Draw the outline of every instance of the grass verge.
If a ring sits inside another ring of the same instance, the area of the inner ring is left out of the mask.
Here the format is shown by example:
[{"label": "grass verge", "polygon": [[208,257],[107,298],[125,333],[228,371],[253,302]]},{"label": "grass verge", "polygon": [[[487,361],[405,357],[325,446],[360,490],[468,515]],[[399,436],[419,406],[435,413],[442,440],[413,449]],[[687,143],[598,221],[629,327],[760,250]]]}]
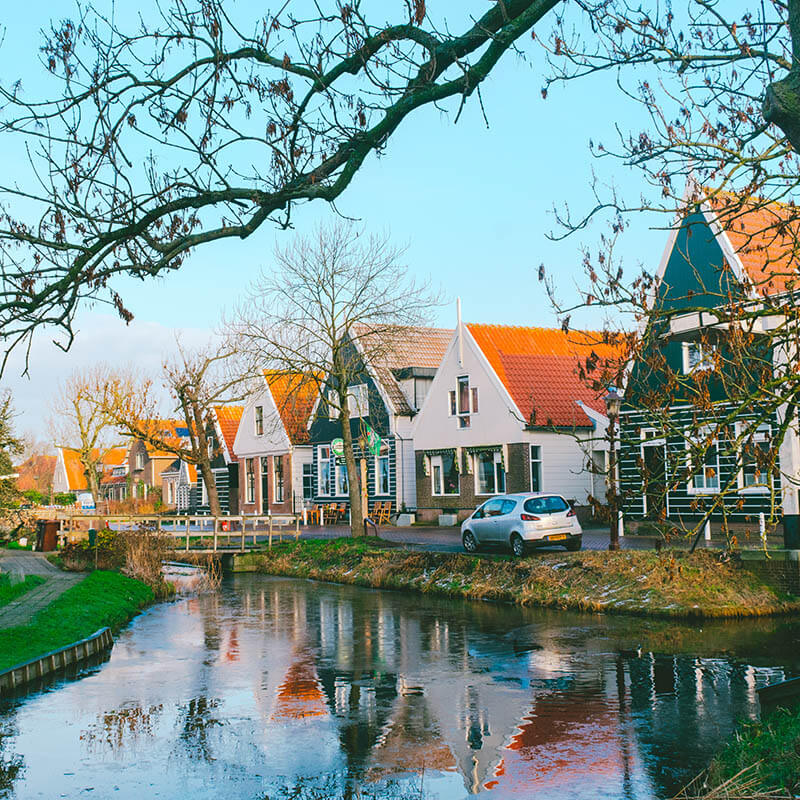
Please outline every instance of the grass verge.
[{"label": "grass verge", "polygon": [[697,796],[718,796],[722,786],[731,797],[795,797],[800,790],[800,709],[790,710],[778,709],[764,722],[744,723],[732,741],[728,743],[713,761],[704,780],[703,792]]},{"label": "grass verge", "polygon": [[4,574],[0,574],[0,608],[8,604],[35,587],[40,585],[45,582],[45,578],[38,575],[29,575],[24,577],[24,579],[12,583],[11,576]]},{"label": "grass verge", "polygon": [[70,588],[46,608],[39,612],[30,625],[0,630],[0,670],[37,657],[49,651],[72,643],[88,636],[105,626],[118,629],[132,618],[142,608],[154,600],[154,593],[147,585],[117,573],[97,571],[90,574],[80,583]]},{"label": "grass verge", "polygon": [[379,539],[342,540],[310,540],[273,546],[272,550],[243,557],[258,570],[269,574],[315,579],[378,588],[410,590],[453,597],[508,602],[528,606],[538,606],[599,612],[615,612],[675,618],[714,618],[756,616],[800,611],[800,598],[786,594],[735,563],[722,560],[720,555],[706,550],[697,553],[640,551],[557,553],[540,553],[518,561],[506,556],[473,556],[412,551],[382,547]]}]

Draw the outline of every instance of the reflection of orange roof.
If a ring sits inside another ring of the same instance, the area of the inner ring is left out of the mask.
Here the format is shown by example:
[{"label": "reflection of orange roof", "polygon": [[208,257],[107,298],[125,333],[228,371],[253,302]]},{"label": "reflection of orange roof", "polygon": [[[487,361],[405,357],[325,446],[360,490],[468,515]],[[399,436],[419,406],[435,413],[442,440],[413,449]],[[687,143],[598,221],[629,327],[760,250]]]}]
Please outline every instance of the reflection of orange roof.
[{"label": "reflection of orange roof", "polygon": [[623,766],[620,756],[619,720],[612,703],[601,697],[564,695],[556,694],[537,698],[533,711],[523,719],[507,746],[505,755],[494,771],[494,779],[484,785],[485,790],[500,787],[520,796],[533,796],[537,790],[556,784],[568,786],[571,776],[614,776],[622,772]]},{"label": "reflection of orange roof", "polygon": [[296,661],[289,667],[285,679],[278,689],[277,701],[274,715],[275,719],[294,719],[315,716],[321,716],[328,713],[323,691],[317,677],[312,655],[306,652],[300,654]]},{"label": "reflection of orange roof", "polygon": [[[495,325],[469,324],[467,328],[486,357],[497,376],[511,396],[523,417],[533,427],[551,427],[591,426],[591,421],[575,401],[581,401],[594,410],[605,414],[603,399],[607,388],[599,390],[591,387],[592,378],[602,381],[604,360],[609,359],[612,370],[617,366],[622,353],[620,348],[603,343],[603,333],[577,330],[566,333],[561,329]],[[587,360],[593,360],[593,354],[599,358],[595,375],[587,367]],[[587,372],[588,378],[583,381],[578,374],[579,366]]]},{"label": "reflection of orange roof", "polygon": [[797,259],[800,231],[797,209],[778,202],[755,198],[740,197],[729,192],[720,192],[715,195],[712,190],[709,205],[713,212],[720,214],[720,222],[747,275],[754,284],[758,293],[765,295],[783,291],[798,284]]},{"label": "reflection of orange roof", "polygon": [[230,457],[233,462],[238,460],[233,449],[233,445],[243,412],[243,406],[216,406],[214,410],[222,437],[227,448]]},{"label": "reflection of orange roof", "polygon": [[309,439],[307,424],[317,395],[319,384],[318,379],[311,375],[265,370],[264,375],[290,441],[295,445],[307,443]]}]

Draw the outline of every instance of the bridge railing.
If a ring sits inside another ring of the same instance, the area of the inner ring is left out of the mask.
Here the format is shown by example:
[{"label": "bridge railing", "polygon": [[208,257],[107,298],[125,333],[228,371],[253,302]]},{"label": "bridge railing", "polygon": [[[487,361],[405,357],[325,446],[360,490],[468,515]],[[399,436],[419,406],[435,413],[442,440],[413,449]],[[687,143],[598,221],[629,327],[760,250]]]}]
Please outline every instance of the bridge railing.
[{"label": "bridge railing", "polygon": [[[293,535],[297,542],[300,534],[301,514],[211,516],[207,515],[126,515],[79,513],[55,515],[60,524],[62,543],[88,540],[88,529],[136,530],[141,529],[151,530],[174,538],[186,552],[191,549],[206,549],[216,553],[219,549],[229,550],[237,545],[242,550],[258,547],[258,535],[266,536],[270,548],[276,535],[281,542],[285,534]],[[192,547],[192,539],[199,540],[200,547]],[[203,548],[205,539],[210,546]]]}]

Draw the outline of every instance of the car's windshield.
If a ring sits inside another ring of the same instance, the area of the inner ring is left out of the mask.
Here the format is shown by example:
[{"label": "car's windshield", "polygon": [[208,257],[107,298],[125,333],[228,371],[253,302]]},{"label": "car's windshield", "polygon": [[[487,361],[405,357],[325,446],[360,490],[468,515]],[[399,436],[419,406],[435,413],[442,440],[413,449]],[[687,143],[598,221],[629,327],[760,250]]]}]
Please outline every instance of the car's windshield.
[{"label": "car's windshield", "polygon": [[565,511],[569,509],[569,505],[563,498],[556,496],[547,496],[543,497],[530,498],[525,502],[524,507],[525,511],[534,514],[551,514]]}]

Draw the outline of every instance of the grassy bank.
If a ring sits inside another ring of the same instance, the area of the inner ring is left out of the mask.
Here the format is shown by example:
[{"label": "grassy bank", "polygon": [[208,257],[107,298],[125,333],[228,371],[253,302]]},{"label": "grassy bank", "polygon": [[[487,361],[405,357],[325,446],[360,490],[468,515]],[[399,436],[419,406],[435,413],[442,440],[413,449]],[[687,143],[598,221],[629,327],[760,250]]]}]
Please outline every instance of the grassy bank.
[{"label": "grassy bank", "polygon": [[106,626],[117,629],[127,622],[142,608],[153,601],[154,597],[152,590],[144,584],[117,573],[98,571],[88,575],[85,580],[69,589],[46,608],[39,612],[30,625],[0,630],[0,670],[37,657],[49,651],[72,643],[88,636]]},{"label": "grassy bank", "polygon": [[274,546],[271,551],[248,556],[257,570],[270,574],[323,580],[369,587],[409,590],[461,598],[499,601],[527,605],[600,612],[617,612],[675,618],[715,618],[786,613],[800,610],[800,598],[789,596],[734,563],[721,561],[719,554],[705,551],[694,554],[646,551],[542,553],[517,561],[505,556],[475,556],[410,551],[383,547],[377,539],[341,540],[310,540]]},{"label": "grassy bank", "polygon": [[704,780],[705,786],[696,794],[700,797],[723,797],[722,790],[732,797],[795,797],[800,790],[800,709],[775,711],[765,722],[744,724],[733,739],[714,760]]},{"label": "grassy bank", "polygon": [[29,575],[18,581],[12,583],[11,576],[4,574],[0,574],[0,608],[15,600],[19,597],[35,587],[45,582],[46,578],[36,575]]}]

